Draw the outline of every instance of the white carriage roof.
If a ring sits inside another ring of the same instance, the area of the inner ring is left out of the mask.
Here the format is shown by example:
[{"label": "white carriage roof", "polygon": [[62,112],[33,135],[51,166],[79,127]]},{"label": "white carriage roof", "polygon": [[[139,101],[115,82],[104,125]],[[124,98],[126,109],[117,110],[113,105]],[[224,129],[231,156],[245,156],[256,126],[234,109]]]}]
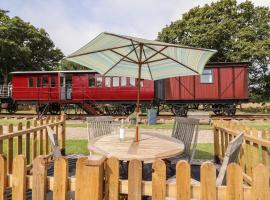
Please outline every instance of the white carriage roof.
[{"label": "white carriage roof", "polygon": [[9,73],[11,74],[49,74],[64,73],[74,73],[72,74],[77,73],[92,73],[96,71],[93,70],[71,70],[67,71],[17,71]]}]

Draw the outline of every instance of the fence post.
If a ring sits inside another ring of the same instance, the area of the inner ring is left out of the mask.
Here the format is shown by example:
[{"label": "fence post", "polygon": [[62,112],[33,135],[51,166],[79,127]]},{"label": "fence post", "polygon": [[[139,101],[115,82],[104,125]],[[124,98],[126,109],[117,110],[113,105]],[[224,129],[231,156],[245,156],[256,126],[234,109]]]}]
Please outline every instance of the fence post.
[{"label": "fence post", "polygon": [[65,146],[66,130],[66,117],[67,116],[63,115],[61,117],[62,124],[61,125],[61,140],[60,147],[63,155],[65,155]]},{"label": "fence post", "polygon": [[[268,148],[266,146],[262,146],[262,161],[264,165],[268,167],[268,159],[269,161],[268,154]],[[268,138],[269,132],[267,131],[263,131],[262,133],[262,137],[264,140],[268,140]]]},{"label": "fence post", "polygon": [[2,200],[6,199],[5,196],[6,196],[6,192],[4,191],[6,191],[7,183],[7,167],[6,158],[2,155],[0,155],[0,200]]},{"label": "fence post", "polygon": [[216,169],[212,162],[206,162],[202,164],[201,169],[201,179],[200,177],[201,185],[201,199],[204,200],[216,200]]},{"label": "fence post", "polygon": [[214,128],[214,158],[217,163],[219,162],[220,149],[219,146],[220,146],[219,143],[220,145],[219,140],[219,131],[215,123]]},{"label": "fence post", "polygon": [[119,200],[119,160],[115,158],[110,158],[106,161],[105,166],[105,200]]},{"label": "fence post", "polygon": [[[10,173],[12,173],[12,169],[13,155],[13,137],[10,137],[8,140],[7,158],[8,169],[8,173],[12,174]],[[8,129],[8,133],[12,133],[13,131],[13,124],[9,124]]]},{"label": "fence post", "polygon": [[[37,133],[36,130],[33,134],[32,143],[32,161],[34,161],[35,157],[36,159],[37,153]],[[34,129],[36,126],[37,128],[37,122],[36,118],[33,122]]]},{"label": "fence post", "polygon": [[[44,143],[45,147],[45,155],[48,155],[49,153],[49,141],[47,129],[45,127],[45,145]],[[46,125],[50,123],[50,121],[51,117],[49,116],[48,116],[45,121]]]},{"label": "fence post", "polygon": [[243,198],[243,190],[242,186],[243,182],[242,168],[240,166],[235,163],[231,163],[227,168],[227,176],[226,174],[227,182],[227,186],[226,199],[229,200],[233,199],[236,200],[242,200]]},{"label": "fence post", "polygon": [[76,179],[75,198],[77,200],[102,200],[103,198],[103,194],[104,172],[104,163],[105,157],[95,155],[97,156],[92,156],[88,159],[84,158],[79,158],[76,165]]},{"label": "fence post", "polygon": [[67,159],[63,157],[58,157],[60,158],[56,158],[54,164],[54,178],[53,195],[53,199],[62,200],[66,200],[67,198],[68,180],[68,164]]},{"label": "fence post", "polygon": [[[252,153],[252,168],[254,168],[259,162],[259,148],[258,144],[254,143],[253,142]],[[252,131],[252,136],[256,138],[258,138],[258,130],[253,128]]]},{"label": "fence post", "polygon": [[13,166],[12,183],[12,200],[25,200],[26,198],[26,161],[24,156],[22,155],[17,155],[14,160]]},{"label": "fence post", "polygon": [[[0,140],[0,154],[4,153],[3,152],[3,140]],[[3,127],[4,126],[0,125],[0,136],[3,135]]]},{"label": "fence post", "polygon": [[[22,153],[22,135],[20,135],[19,137],[18,135],[17,148],[17,155],[23,154]],[[17,127],[18,131],[22,130],[23,124],[22,126],[22,122],[21,121],[18,125],[18,129]]]},{"label": "fence post", "polygon": [[47,159],[46,159],[42,156],[38,156],[33,162],[33,180],[32,195],[32,199],[44,200],[46,199],[47,185],[47,170],[48,166]]},{"label": "fence post", "polygon": [[131,200],[140,200],[142,195],[141,187],[142,179],[142,162],[138,160],[132,160],[129,162],[128,169],[128,199]]},{"label": "fence post", "polygon": [[[43,128],[42,130],[41,128],[40,132],[39,136],[40,134],[39,139],[39,155],[43,155]],[[40,119],[40,126],[42,126],[44,122],[43,123],[43,119]]]},{"label": "fence post", "polygon": [[152,167],[153,171],[152,176],[152,199],[155,200],[164,200],[166,196],[166,166],[163,160],[157,160],[153,163]]},{"label": "fence post", "polygon": [[[30,164],[30,133],[27,133],[26,136],[26,148],[25,146],[26,154],[26,158],[27,164]],[[29,130],[31,125],[29,120],[28,122],[27,120],[26,125],[26,129],[27,129]]]},{"label": "fence post", "polygon": [[253,170],[253,176],[252,189],[251,194],[252,200],[265,200],[269,199],[269,175],[268,168],[266,167],[262,164],[258,164]]},{"label": "fence post", "polygon": [[191,195],[190,188],[191,183],[190,179],[190,165],[185,161],[179,161],[176,166],[176,199],[179,200],[190,200]]},{"label": "fence post", "polygon": [[[252,173],[251,175],[251,167],[252,169],[251,164],[251,145],[249,140],[245,140],[246,144],[245,155],[246,153],[246,171],[247,175],[251,177]],[[250,130],[249,128],[245,128],[246,134],[249,135],[250,135]]]}]

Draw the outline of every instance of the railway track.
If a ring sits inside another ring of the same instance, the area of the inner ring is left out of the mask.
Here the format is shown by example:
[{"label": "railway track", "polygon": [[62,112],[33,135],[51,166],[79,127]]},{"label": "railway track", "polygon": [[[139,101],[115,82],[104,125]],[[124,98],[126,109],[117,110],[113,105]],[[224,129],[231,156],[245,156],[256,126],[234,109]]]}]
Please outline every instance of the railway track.
[{"label": "railway track", "polygon": [[[232,116],[228,116],[224,115],[225,116],[207,115],[199,115],[201,114],[196,115],[196,113],[194,113],[188,117],[197,118],[203,120],[209,120],[210,122],[210,119],[214,120],[218,119],[229,120],[252,120],[250,121],[257,120],[270,120],[270,114],[244,114]],[[3,119],[26,119],[26,120],[35,118],[39,117],[35,114],[14,114],[0,113],[0,120]],[[83,120],[92,115],[82,114],[68,114],[66,115],[68,120]],[[174,115],[160,115],[156,117],[159,120],[169,120],[173,119]],[[120,119],[125,118],[128,116],[114,116],[115,119]],[[148,117],[145,115],[141,115],[140,118],[144,120]]]}]

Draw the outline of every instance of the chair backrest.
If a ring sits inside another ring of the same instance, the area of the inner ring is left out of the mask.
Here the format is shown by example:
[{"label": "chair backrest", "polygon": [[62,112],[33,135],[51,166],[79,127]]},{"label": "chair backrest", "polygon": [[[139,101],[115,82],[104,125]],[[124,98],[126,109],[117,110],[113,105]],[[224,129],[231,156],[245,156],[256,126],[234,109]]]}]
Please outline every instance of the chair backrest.
[{"label": "chair backrest", "polygon": [[113,120],[112,116],[100,116],[98,117],[88,117],[86,118],[87,124],[88,139],[89,141],[94,138],[97,137],[110,134],[112,133],[112,124]]},{"label": "chair backrest", "polygon": [[197,142],[198,132],[199,123],[199,119],[188,118],[180,117],[175,117],[174,125],[173,128],[172,137],[173,137],[183,142],[185,146],[184,153],[186,155],[190,157],[191,160],[194,155]]},{"label": "chair backrest", "polygon": [[53,157],[56,157],[54,158],[62,156],[62,154],[60,150],[60,149],[59,145],[58,147],[57,136],[51,128],[52,127],[46,126],[47,131],[49,140],[52,148],[52,151]]},{"label": "chair backrest", "polygon": [[241,145],[243,142],[243,138],[244,134],[242,133],[241,133],[232,140],[229,143],[225,153],[225,157],[224,158],[217,178],[216,185],[221,185],[226,183],[226,178],[225,180],[226,174],[226,170],[228,165],[233,162],[237,162],[241,147]]}]

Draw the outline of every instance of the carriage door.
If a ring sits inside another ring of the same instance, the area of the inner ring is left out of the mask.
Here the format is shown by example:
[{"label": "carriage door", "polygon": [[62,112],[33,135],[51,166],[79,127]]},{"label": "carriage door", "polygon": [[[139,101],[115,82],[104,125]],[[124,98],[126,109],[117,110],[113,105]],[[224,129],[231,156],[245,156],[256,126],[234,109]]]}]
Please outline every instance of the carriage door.
[{"label": "carriage door", "polygon": [[66,99],[72,99],[72,74],[67,74],[65,78],[66,80]]},{"label": "carriage door", "polygon": [[65,75],[64,74],[60,74],[60,79],[61,93],[61,100],[66,100],[66,91],[65,84],[66,86],[65,81],[66,83],[65,79]]}]

